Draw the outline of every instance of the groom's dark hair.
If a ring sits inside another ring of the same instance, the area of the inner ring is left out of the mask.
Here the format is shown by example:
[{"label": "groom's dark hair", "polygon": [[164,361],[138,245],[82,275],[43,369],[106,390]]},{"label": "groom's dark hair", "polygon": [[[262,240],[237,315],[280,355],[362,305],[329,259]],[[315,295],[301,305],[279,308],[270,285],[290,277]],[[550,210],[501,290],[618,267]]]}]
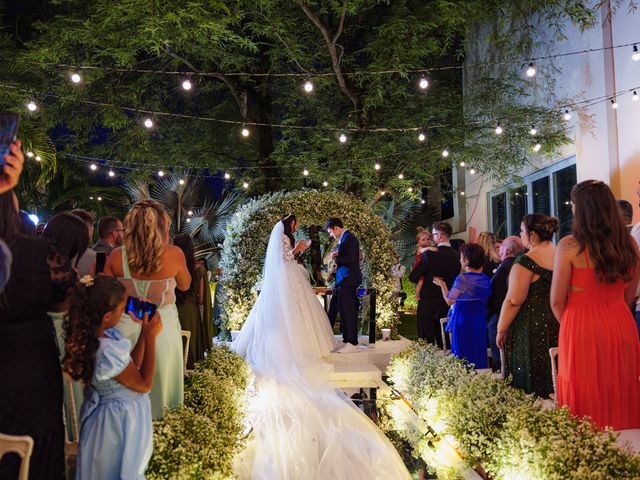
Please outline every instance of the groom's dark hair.
[{"label": "groom's dark hair", "polygon": [[324,230],[328,230],[327,229],[336,227],[343,228],[343,224],[340,218],[334,217],[330,217],[326,222],[324,226]]}]

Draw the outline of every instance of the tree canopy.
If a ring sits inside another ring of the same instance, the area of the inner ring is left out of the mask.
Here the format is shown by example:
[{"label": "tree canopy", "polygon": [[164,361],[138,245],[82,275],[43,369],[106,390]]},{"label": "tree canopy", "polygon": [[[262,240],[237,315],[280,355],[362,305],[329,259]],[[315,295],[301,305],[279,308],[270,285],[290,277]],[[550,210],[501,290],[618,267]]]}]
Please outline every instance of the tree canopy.
[{"label": "tree canopy", "polygon": [[[581,2],[469,0],[324,0],[176,0],[157,2],[145,0],[29,0],[6,6],[2,13],[0,104],[5,108],[24,111],[24,129],[35,133],[26,146],[42,153],[40,184],[52,179],[61,156],[90,176],[86,157],[107,159],[107,167],[130,167],[129,176],[147,178],[160,168],[205,167],[211,175],[229,172],[231,185],[250,184],[251,193],[324,185],[370,198],[382,190],[401,192],[440,183],[440,177],[455,161],[505,180],[526,164],[532,144],[527,131],[532,123],[538,128],[542,152],[549,153],[568,140],[562,127],[561,111],[528,102],[527,79],[511,70],[473,69],[473,76],[463,66],[471,31],[478,23],[489,25],[489,41],[496,61],[520,59],[532,50],[532,38],[527,29],[534,20],[557,26],[557,36],[567,20],[587,27],[595,22],[597,6],[587,9]],[[496,119],[511,124],[502,137],[491,135]],[[30,98],[37,99],[39,110],[30,114],[23,107]],[[422,68],[430,84],[424,91],[418,85]],[[313,81],[313,92],[305,93],[303,82]],[[70,82],[72,72],[81,75],[81,83]],[[187,78],[193,86],[188,92],[180,86]],[[239,133],[244,125],[251,132],[247,138]],[[142,125],[146,118],[153,120],[152,129]],[[418,140],[418,128],[425,134],[425,141]],[[342,132],[348,138],[344,144],[338,140]],[[49,143],[42,132],[47,132],[55,144]],[[443,158],[444,148],[452,154]]]}]

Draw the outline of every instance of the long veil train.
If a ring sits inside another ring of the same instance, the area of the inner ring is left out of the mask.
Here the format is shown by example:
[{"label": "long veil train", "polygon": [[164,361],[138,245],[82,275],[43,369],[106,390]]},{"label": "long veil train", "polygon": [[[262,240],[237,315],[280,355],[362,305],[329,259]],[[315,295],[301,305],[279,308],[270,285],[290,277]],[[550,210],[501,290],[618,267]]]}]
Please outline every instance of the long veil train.
[{"label": "long veil train", "polygon": [[278,222],[272,231],[267,249],[261,292],[232,348],[247,359],[255,375],[255,392],[250,403],[248,419],[253,429],[253,440],[236,463],[236,473],[240,479],[267,480],[355,480],[384,479],[395,480],[411,478],[396,450],[380,430],[341,392],[330,386],[325,379],[333,367],[322,358],[330,353],[333,343],[333,336],[326,314],[311,289],[306,272],[288,253],[292,247],[284,232],[282,221]]}]

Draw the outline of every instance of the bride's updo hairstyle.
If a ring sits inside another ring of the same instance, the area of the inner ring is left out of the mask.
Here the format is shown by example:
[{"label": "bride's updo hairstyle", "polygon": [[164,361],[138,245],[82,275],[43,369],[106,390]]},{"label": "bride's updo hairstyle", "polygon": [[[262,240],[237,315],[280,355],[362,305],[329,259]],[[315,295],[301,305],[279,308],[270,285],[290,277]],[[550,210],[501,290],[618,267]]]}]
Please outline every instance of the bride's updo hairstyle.
[{"label": "bride's updo hairstyle", "polygon": [[551,241],[554,234],[559,230],[559,223],[557,218],[538,213],[525,215],[523,218],[524,225],[527,232],[535,232],[541,241]]},{"label": "bride's updo hairstyle", "polygon": [[167,244],[167,237],[170,219],[163,207],[160,203],[154,200],[142,200],[135,203],[126,216],[123,223],[124,231],[124,246],[130,268],[135,272],[145,275],[150,275],[161,270],[161,256]]},{"label": "bride's updo hairstyle", "polygon": [[295,244],[295,240],[293,234],[292,225],[295,220],[296,222],[296,217],[292,213],[288,213],[281,218],[281,222],[283,223],[284,229],[284,233],[290,240],[293,247]]}]

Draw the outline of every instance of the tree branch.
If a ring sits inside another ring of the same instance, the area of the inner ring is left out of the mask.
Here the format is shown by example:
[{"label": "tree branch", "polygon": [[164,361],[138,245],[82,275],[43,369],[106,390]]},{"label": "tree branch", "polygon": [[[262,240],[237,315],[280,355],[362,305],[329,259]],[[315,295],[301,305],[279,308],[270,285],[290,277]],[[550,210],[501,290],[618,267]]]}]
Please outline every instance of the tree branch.
[{"label": "tree branch", "polygon": [[341,16],[339,23],[338,31],[336,33],[333,38],[333,43],[336,43],[343,32],[347,9],[347,0],[343,0],[343,8]]},{"label": "tree branch", "polygon": [[[342,55],[338,55],[337,46],[327,26],[322,21],[315,12],[310,9],[308,5],[305,4],[303,0],[296,0],[296,2],[321,33],[328,48],[335,76],[338,84],[343,93],[349,98],[359,115],[360,123],[361,127],[366,127],[366,120],[362,114],[361,107],[361,100],[359,96],[348,84],[344,75],[340,64]],[[342,33],[344,26],[344,18],[346,15],[346,4],[341,17],[339,30],[334,38],[338,38]]]},{"label": "tree branch", "polygon": [[302,66],[295,57],[293,51],[288,44],[284,39],[278,32],[275,26],[269,17],[261,12],[255,12],[264,18],[268,22],[272,29],[274,36],[283,44],[285,48],[289,53],[292,60],[298,67],[302,71],[306,73],[311,75],[312,73],[307,69]]}]

